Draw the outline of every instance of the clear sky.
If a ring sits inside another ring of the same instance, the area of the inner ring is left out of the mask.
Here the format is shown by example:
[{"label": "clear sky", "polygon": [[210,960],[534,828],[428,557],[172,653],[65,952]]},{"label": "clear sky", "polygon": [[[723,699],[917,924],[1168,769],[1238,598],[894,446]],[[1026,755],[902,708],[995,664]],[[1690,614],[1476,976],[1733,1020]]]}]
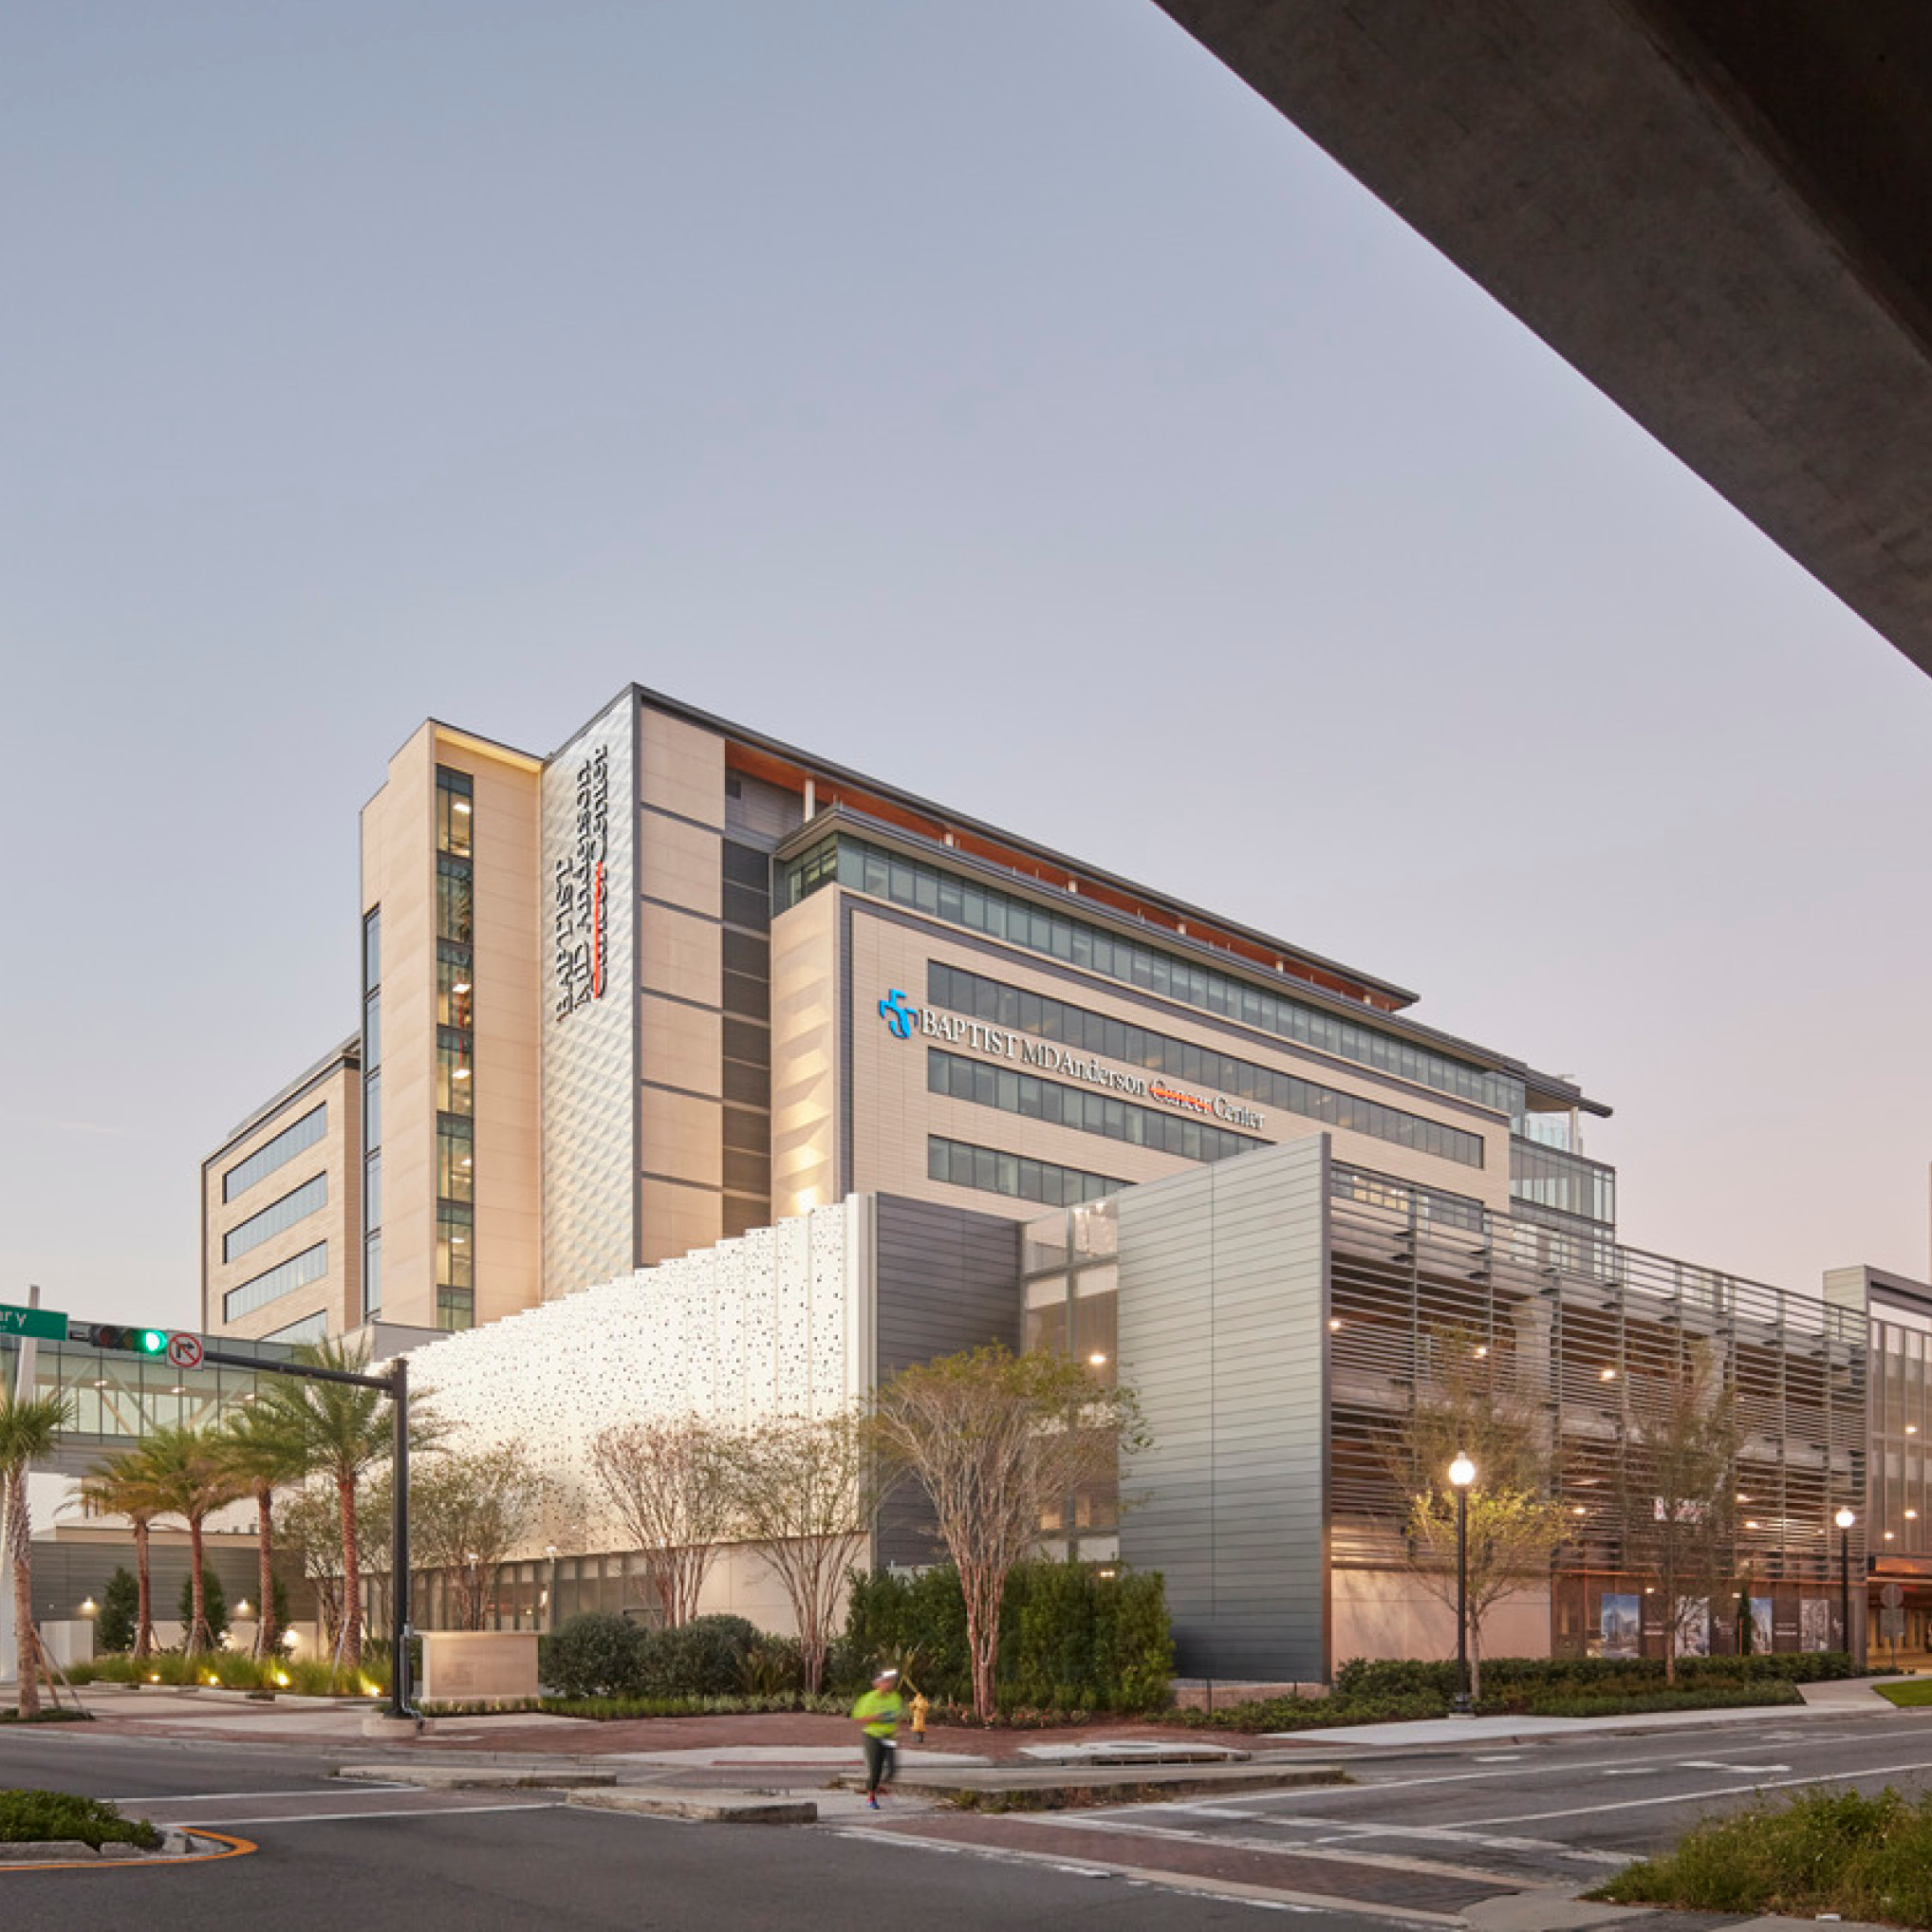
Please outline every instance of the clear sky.
[{"label": "clear sky", "polygon": [[1925,1274],[1931,685],[1153,9],[1128,0],[330,1],[74,1],[11,9],[0,33],[0,160],[9,296],[0,380],[0,616],[4,616],[0,1299],[189,1325],[196,1306],[199,1161],[238,1120],[356,1024],[357,810],[425,715],[542,752],[633,678],[1420,990],[1419,1018],[1573,1076],[1618,1110],[1587,1142],[1620,1168],[1625,1240],[1796,1288],[1855,1259]]}]

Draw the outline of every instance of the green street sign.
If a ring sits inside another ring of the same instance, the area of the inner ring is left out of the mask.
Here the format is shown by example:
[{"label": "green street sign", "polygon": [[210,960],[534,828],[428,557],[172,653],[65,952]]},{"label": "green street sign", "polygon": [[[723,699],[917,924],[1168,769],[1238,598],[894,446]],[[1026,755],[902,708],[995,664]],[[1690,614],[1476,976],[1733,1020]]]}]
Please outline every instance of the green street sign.
[{"label": "green street sign", "polygon": [[0,1305],[0,1339],[14,1337],[64,1342],[67,1339],[68,1324],[65,1314],[47,1310]]}]

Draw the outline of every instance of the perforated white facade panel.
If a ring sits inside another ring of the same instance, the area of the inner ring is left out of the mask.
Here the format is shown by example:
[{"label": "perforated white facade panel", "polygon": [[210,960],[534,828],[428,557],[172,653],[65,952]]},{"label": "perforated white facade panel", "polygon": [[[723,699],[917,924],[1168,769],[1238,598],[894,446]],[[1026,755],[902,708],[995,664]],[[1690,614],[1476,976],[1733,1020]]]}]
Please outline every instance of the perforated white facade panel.
[{"label": "perforated white facade panel", "polygon": [[548,1489],[540,1525],[512,1558],[534,1557],[550,1543],[568,1553],[624,1548],[630,1538],[606,1505],[589,1462],[590,1443],[608,1425],[693,1414],[731,1426],[780,1415],[822,1416],[838,1412],[870,1390],[872,1303],[869,1204],[853,1199],[590,1288],[418,1350],[410,1358],[412,1392],[445,1426],[448,1450],[460,1458],[516,1442],[533,1457]]}]

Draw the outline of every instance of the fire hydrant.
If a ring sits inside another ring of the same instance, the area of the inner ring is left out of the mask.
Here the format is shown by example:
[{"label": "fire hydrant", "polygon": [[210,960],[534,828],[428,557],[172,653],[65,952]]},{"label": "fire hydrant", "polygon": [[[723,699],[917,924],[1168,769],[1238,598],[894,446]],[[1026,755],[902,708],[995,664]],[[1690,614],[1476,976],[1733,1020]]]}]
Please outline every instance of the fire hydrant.
[{"label": "fire hydrant", "polygon": [[916,1693],[911,1703],[911,1731],[914,1740],[923,1745],[925,1738],[926,1720],[929,1708],[929,1701],[922,1693]]}]

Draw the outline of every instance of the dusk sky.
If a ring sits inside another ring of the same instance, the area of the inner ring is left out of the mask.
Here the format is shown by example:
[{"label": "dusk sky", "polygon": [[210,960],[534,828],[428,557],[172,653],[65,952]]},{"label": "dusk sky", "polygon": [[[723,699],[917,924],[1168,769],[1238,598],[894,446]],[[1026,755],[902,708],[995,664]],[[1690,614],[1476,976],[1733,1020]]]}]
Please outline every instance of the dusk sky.
[{"label": "dusk sky", "polygon": [[0,1057],[0,1299],[186,1327],[197,1320],[199,1163],[239,1120],[355,1027],[359,808],[426,715],[541,753],[634,680],[1420,991],[1417,1018],[1573,1077],[1617,1110],[1585,1143],[1618,1167],[1625,1240],[1795,1289],[1855,1260],[1926,1275],[1932,684],[1149,5],[1134,0],[717,0],[69,3],[12,9],[0,31],[0,138],[10,296],[4,366],[4,1057]]}]

